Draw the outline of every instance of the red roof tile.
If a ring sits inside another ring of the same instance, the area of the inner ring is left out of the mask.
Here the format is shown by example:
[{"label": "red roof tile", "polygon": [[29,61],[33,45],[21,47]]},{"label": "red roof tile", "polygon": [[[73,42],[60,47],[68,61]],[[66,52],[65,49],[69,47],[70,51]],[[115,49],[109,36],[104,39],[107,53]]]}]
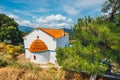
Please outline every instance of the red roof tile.
[{"label": "red roof tile", "polygon": [[62,36],[69,34],[61,29],[56,29],[44,28],[37,28],[39,29],[51,36],[56,39],[59,38],[64,37]]},{"label": "red roof tile", "polygon": [[48,48],[45,43],[41,40],[39,39],[35,39],[37,40],[34,40],[30,46],[29,51],[34,52],[40,52],[48,50]]}]

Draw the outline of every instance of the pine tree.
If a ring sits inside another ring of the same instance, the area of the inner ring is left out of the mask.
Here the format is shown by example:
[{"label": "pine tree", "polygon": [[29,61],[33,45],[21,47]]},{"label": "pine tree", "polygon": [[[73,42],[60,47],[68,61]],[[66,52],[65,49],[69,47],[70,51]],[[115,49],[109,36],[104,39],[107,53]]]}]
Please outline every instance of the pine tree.
[{"label": "pine tree", "polygon": [[73,70],[77,72],[84,72],[92,75],[93,77],[94,75],[93,79],[94,77],[95,79],[95,75],[100,74],[104,74],[107,69],[107,68],[110,64],[114,62],[119,64],[118,60],[120,59],[120,48],[119,44],[120,38],[118,34],[119,33],[112,32],[112,30],[108,27],[107,27],[108,25],[103,24],[99,24],[95,23],[98,21],[94,21],[97,19],[91,19],[90,17],[86,17],[83,19],[78,19],[78,22],[74,25],[73,29],[74,33],[74,40],[75,38],[76,42],[74,42],[72,47],[61,49],[63,48],[58,48],[57,51],[57,57],[59,65],[61,65],[64,69],[69,70]]}]

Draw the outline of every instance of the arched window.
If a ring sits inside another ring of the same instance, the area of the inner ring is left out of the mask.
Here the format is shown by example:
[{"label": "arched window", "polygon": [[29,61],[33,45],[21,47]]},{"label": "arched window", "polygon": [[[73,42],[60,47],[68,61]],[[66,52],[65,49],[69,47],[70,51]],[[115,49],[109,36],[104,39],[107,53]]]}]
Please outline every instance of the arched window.
[{"label": "arched window", "polygon": [[35,55],[33,56],[34,60],[36,60],[36,56]]}]

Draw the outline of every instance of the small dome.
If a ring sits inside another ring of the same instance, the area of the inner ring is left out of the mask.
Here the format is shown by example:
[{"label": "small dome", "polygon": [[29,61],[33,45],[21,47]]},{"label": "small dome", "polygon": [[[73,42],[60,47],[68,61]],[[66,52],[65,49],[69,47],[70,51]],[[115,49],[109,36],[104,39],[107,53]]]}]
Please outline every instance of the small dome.
[{"label": "small dome", "polygon": [[48,48],[45,43],[41,40],[39,39],[35,39],[37,40],[34,40],[30,46],[29,51],[34,52],[40,52],[48,50]]}]

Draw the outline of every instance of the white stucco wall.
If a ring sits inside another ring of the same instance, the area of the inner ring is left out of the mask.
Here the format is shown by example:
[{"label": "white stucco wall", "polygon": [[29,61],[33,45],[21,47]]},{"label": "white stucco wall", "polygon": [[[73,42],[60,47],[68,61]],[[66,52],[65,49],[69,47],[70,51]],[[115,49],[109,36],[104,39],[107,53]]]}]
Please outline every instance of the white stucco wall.
[{"label": "white stucco wall", "polygon": [[[48,51],[44,52],[38,53],[31,53],[31,57],[30,61],[35,63],[42,64],[46,64],[50,62],[50,52]],[[34,56],[36,56],[36,60],[35,61]]]},{"label": "white stucco wall", "polygon": [[31,58],[31,52],[27,49],[25,49],[25,57],[27,58]]},{"label": "white stucco wall", "polygon": [[50,54],[50,63],[56,64],[57,63],[56,52],[55,51],[51,51]]},{"label": "white stucco wall", "polygon": [[57,45],[56,46],[58,47],[62,47],[63,48],[69,44],[69,35],[67,35],[61,38],[57,39]]},{"label": "white stucco wall", "polygon": [[53,39],[54,38],[50,36],[46,33],[40,30],[35,30],[26,36],[24,37],[27,39],[24,39],[24,44],[25,48],[29,48],[32,42],[36,39],[37,39],[37,36],[39,36],[39,40],[40,38],[43,42],[44,40],[44,42],[47,46],[49,50],[55,50],[56,48],[56,41],[57,40]]}]

